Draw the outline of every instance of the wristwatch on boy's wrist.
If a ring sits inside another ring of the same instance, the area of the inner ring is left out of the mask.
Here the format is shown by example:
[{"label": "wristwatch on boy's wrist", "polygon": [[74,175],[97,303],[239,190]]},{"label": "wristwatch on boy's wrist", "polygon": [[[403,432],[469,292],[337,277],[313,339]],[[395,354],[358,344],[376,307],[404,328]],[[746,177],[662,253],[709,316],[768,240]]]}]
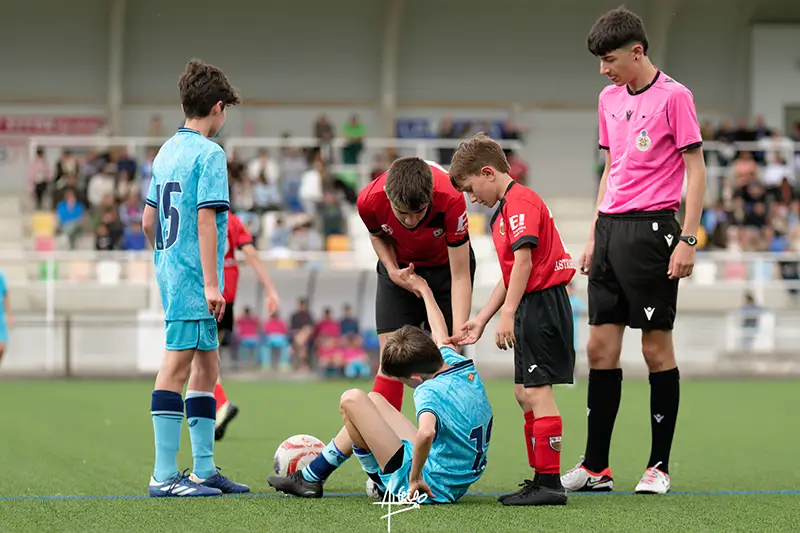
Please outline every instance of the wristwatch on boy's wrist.
[{"label": "wristwatch on boy's wrist", "polygon": [[692,235],[688,235],[690,236],[681,236],[680,239],[681,241],[685,242],[690,246],[696,246],[697,242],[697,238]]}]

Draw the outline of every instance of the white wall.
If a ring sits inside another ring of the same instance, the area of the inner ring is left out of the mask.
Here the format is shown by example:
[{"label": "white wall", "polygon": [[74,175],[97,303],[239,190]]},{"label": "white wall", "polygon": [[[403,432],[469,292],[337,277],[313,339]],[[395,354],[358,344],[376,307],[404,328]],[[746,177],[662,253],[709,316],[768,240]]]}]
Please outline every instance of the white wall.
[{"label": "white wall", "polygon": [[800,105],[800,24],[795,25],[758,25],[752,28],[752,54],[751,61],[753,74],[751,81],[754,111],[762,113],[767,123],[771,126],[784,129],[784,107],[791,105]]}]

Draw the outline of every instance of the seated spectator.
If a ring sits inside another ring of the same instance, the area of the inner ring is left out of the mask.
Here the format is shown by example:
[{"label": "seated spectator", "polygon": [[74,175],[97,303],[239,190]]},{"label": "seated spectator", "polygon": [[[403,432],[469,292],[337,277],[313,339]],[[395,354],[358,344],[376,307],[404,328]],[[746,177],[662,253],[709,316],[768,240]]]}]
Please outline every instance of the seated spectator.
[{"label": "seated spectator", "polygon": [[317,361],[317,366],[324,377],[334,377],[340,375],[343,369],[343,364],[342,353],[338,338],[323,336],[316,339]]},{"label": "seated spectator", "polygon": [[117,180],[115,188],[115,195],[117,202],[125,202],[132,195],[138,194],[138,184],[135,177],[135,174],[128,173],[128,171],[120,171]]},{"label": "seated spectator", "polygon": [[312,216],[317,216],[319,205],[323,198],[323,184],[326,180],[326,170],[322,161],[318,159],[314,164],[314,166],[303,173],[298,193],[304,212]]},{"label": "seated spectator", "polygon": [[99,214],[99,221],[97,225],[102,225],[106,226],[109,232],[109,236],[113,244],[113,249],[121,249],[125,233],[125,228],[119,219],[117,210],[111,208],[107,209],[103,209]]},{"label": "seated spectator", "polygon": [[289,249],[291,235],[289,230],[285,225],[284,218],[280,217],[276,221],[275,227],[274,227],[270,236],[270,249]]},{"label": "seated spectator", "polygon": [[320,214],[322,222],[323,234],[325,238],[334,235],[346,235],[344,215],[341,204],[331,189],[324,192],[323,203],[320,209]]},{"label": "seated spectator", "polygon": [[100,224],[95,231],[95,249],[98,251],[112,251],[117,249],[118,243],[113,238],[110,230],[108,226],[104,224]]},{"label": "seated spectator", "polygon": [[752,293],[748,292],[745,296],[745,303],[739,310],[741,321],[741,347],[746,350],[753,349],[759,328],[760,318],[764,311],[762,307],[756,303],[755,298]]},{"label": "seated spectator", "polygon": [[280,168],[277,162],[270,157],[269,152],[265,147],[258,150],[258,156],[252,160],[248,166],[248,178],[252,181],[257,181],[262,177],[266,183],[272,185],[277,185],[280,177]]},{"label": "seated spectator", "polygon": [[278,312],[274,312],[265,323],[263,328],[265,339],[265,345],[267,356],[261,361],[271,361],[273,351],[278,350],[280,355],[278,368],[282,371],[287,371],[291,369],[290,352],[291,343],[289,339],[289,331],[285,322],[280,316]]},{"label": "seated spectator", "polygon": [[252,187],[252,192],[255,212],[261,214],[267,211],[274,210],[279,210],[281,205],[281,200],[277,184],[272,184],[268,183],[266,178],[262,175],[257,178]]},{"label": "seated spectator", "polygon": [[258,319],[252,313],[250,307],[245,307],[243,314],[236,319],[235,328],[235,335],[238,342],[238,346],[249,351],[250,355],[248,359],[255,359],[257,355],[263,368],[267,366],[265,360],[261,358],[260,349],[260,339]]},{"label": "seated spectator", "polygon": [[325,308],[323,312],[323,317],[316,326],[316,338],[331,338],[338,340],[342,335],[340,323],[333,318],[331,308]]},{"label": "seated spectator", "polygon": [[44,199],[50,187],[53,175],[52,170],[46,159],[44,148],[39,147],[36,152],[35,158],[30,162],[28,171],[29,185],[31,191],[34,195],[36,203],[36,210],[42,210],[44,203]]},{"label": "seated spectator", "polygon": [[56,208],[56,215],[58,223],[58,232],[68,237],[70,250],[75,247],[75,240],[81,229],[85,210],[83,205],[77,201],[76,195],[74,190],[70,188],[64,191],[64,199],[59,202]]},{"label": "seated spectator", "polygon": [[142,216],[142,206],[138,199],[136,192],[131,192],[124,200],[119,209],[119,219],[122,224],[126,226],[136,223],[141,224]]},{"label": "seated spectator", "polygon": [[351,304],[344,304],[342,318],[340,321],[340,330],[342,335],[345,336],[353,334],[359,334],[360,330],[358,320],[353,316]]},{"label": "seated spectator", "polygon": [[363,346],[363,341],[360,335],[351,333],[345,336],[342,340],[343,345],[342,354],[342,360],[344,367],[344,373],[347,378],[352,379],[369,377],[371,373],[370,363],[368,355]]},{"label": "seated spectator", "polygon": [[124,235],[122,248],[127,251],[141,251],[147,249],[147,242],[146,237],[142,230],[141,223],[139,222],[131,222],[127,227]]},{"label": "seated spectator", "polygon": [[114,165],[106,165],[101,173],[99,173],[90,178],[87,189],[87,198],[89,205],[93,208],[99,207],[106,196],[114,196],[115,190],[115,174],[116,170]]},{"label": "seated spectator", "polygon": [[308,301],[303,298],[298,301],[298,307],[296,312],[291,316],[290,323],[290,334],[295,353],[299,361],[300,369],[306,371],[309,369],[309,349],[314,332],[314,321],[308,310]]},{"label": "seated spectator", "polygon": [[282,183],[283,188],[282,195],[286,209],[291,212],[298,213],[303,211],[303,207],[301,203],[299,195],[303,174],[307,170],[308,166],[306,161],[297,148],[293,147],[288,147],[285,152],[280,163],[283,178]]},{"label": "seated spectator", "polygon": [[310,217],[308,219],[300,223],[294,228],[290,241],[290,249],[294,251],[303,252],[317,252],[323,250],[323,244],[319,233],[314,227],[314,222]]}]

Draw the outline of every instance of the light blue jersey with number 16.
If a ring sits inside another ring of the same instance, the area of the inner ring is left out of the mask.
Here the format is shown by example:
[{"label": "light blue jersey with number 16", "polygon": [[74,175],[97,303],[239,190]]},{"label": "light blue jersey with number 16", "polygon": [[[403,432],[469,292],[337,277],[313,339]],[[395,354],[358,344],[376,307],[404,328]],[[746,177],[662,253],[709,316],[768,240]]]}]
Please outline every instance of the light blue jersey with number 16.
[{"label": "light blue jersey with number 16", "polygon": [[226,157],[222,148],[196,131],[181,127],[161,148],[153,163],[151,180],[146,202],[158,211],[154,260],[166,321],[191,321],[211,318],[205,298],[198,234],[198,210],[208,208],[216,210],[217,242],[217,273],[222,293],[224,280],[223,274],[228,212],[230,208]]}]

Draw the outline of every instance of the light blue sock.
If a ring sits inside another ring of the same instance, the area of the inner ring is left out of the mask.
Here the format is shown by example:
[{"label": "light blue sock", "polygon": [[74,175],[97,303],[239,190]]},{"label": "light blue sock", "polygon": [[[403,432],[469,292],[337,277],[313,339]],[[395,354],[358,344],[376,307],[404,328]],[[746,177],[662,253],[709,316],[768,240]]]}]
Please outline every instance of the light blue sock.
[{"label": "light blue sock", "polygon": [[343,454],[336,446],[333,439],[329,444],[324,448],[323,452],[302,470],[302,474],[305,480],[311,482],[321,481],[323,482],[340,466],[350,457]]},{"label": "light blue sock", "polygon": [[368,475],[377,474],[380,472],[380,467],[374,455],[369,451],[363,450],[353,445],[353,450],[363,469]]},{"label": "light blue sock", "polygon": [[202,479],[206,479],[216,474],[216,468],[213,457],[214,450],[214,435],[216,411],[216,403],[213,392],[193,391],[187,391],[185,404],[186,408],[186,416],[188,421],[194,462],[193,469],[194,474]]},{"label": "light blue sock", "polygon": [[154,430],[155,448],[155,462],[153,476],[156,481],[163,482],[173,477],[179,473],[177,462],[177,457],[180,441],[183,417],[184,404],[180,394],[175,392],[163,390],[156,390],[152,392],[151,403],[151,412]]}]

